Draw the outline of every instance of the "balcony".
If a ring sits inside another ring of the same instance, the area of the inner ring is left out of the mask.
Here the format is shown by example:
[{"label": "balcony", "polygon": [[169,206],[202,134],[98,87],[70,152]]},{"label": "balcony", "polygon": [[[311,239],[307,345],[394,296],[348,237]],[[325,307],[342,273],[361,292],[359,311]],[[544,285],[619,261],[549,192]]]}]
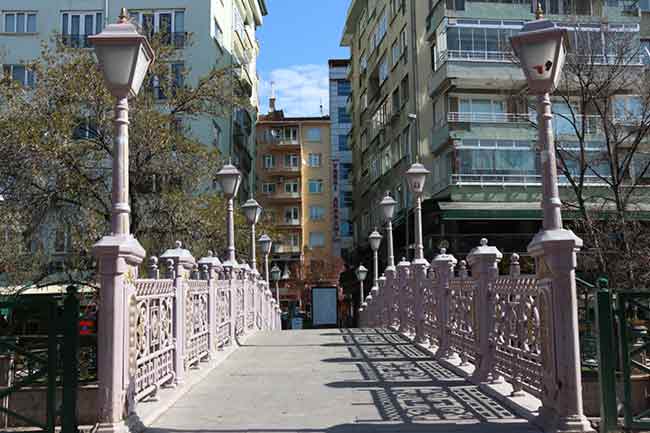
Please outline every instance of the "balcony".
[{"label": "balcony", "polygon": [[301,166],[273,166],[275,167],[266,168],[265,166],[264,170],[267,174],[272,175],[289,176],[293,176],[300,175],[301,170]]},{"label": "balcony", "polygon": [[[450,181],[452,185],[461,186],[478,186],[482,187],[489,186],[541,186],[542,182],[541,175],[537,174],[451,174]],[[585,178],[585,186],[602,186],[606,184],[602,179],[594,175],[587,175]],[[560,175],[558,178],[559,185],[568,186],[569,182],[566,177]]]},{"label": "balcony", "polygon": [[277,222],[277,226],[282,227],[291,227],[291,228],[295,227],[299,228],[303,225],[301,225],[301,220],[299,219],[284,219]]},{"label": "balcony", "polygon": [[301,200],[301,192],[276,192],[276,193],[265,195],[265,200],[271,200],[277,202],[296,202]]},{"label": "balcony", "polygon": [[272,247],[272,252],[276,254],[285,254],[289,253],[293,254],[302,252],[301,251],[301,247],[299,246],[287,245],[277,244],[273,244]]},{"label": "balcony", "polygon": [[530,123],[536,121],[534,113],[526,113],[522,114],[516,113],[492,113],[470,112],[447,112],[447,122],[450,123]]},{"label": "balcony", "polygon": [[[470,112],[447,112],[447,124],[475,124],[479,125],[484,124],[513,124],[521,127],[532,126],[536,126],[537,122],[537,115],[533,112],[526,113]],[[576,129],[582,132],[584,122],[584,133],[590,135],[597,135],[603,133],[602,124],[602,117],[597,115],[577,115],[573,116],[569,114],[560,113],[553,116],[553,126],[555,135],[564,137],[576,135]]]}]

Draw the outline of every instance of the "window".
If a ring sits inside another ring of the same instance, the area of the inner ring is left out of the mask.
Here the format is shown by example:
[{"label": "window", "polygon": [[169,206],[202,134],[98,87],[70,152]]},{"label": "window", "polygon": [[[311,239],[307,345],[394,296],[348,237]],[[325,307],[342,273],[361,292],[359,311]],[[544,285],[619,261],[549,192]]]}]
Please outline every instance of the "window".
[{"label": "window", "polygon": [[299,223],[299,208],[297,207],[293,207],[289,208],[285,208],[285,223]]},{"label": "window", "polygon": [[289,245],[293,247],[300,247],[300,235],[296,233],[292,233],[290,234],[289,234],[287,238],[286,238]]},{"label": "window", "polygon": [[299,192],[299,186],[298,182],[294,180],[295,181],[289,181],[284,184],[285,193],[295,194]]},{"label": "window", "polygon": [[35,76],[34,71],[31,70],[24,65],[16,65],[5,64],[3,67],[3,75],[6,77],[11,77],[11,79],[20,83],[24,87],[34,87],[35,83]]},{"label": "window", "polygon": [[372,34],[370,43],[371,51],[373,51],[380,45],[384,38],[386,34],[388,26],[388,21],[386,12],[385,11],[379,19],[375,30]]},{"label": "window", "polygon": [[62,43],[67,46],[78,48],[89,48],[88,36],[99,33],[103,28],[103,14],[100,12],[66,12],[62,14]]},{"label": "window", "polygon": [[348,143],[348,135],[346,134],[342,134],[338,136],[338,150],[341,151],[347,151],[351,150]]},{"label": "window", "polygon": [[338,107],[338,117],[339,123],[351,123],[351,117],[349,113],[347,111],[346,107]]},{"label": "window", "polygon": [[308,158],[308,163],[309,167],[320,167],[321,165],[322,154],[318,153],[309,153]]},{"label": "window", "polygon": [[361,94],[360,100],[361,102],[361,107],[362,111],[366,109],[367,109],[368,105],[367,93],[365,89]]},{"label": "window", "polygon": [[450,97],[450,106],[453,106],[457,104],[461,119],[462,120],[477,122],[484,121],[497,121],[502,117],[506,110],[506,104],[505,100],[493,99],[492,98],[460,97],[457,100],[458,102],[453,101],[454,97]]},{"label": "window", "polygon": [[275,183],[263,183],[262,188],[262,192],[266,194],[271,194],[275,193],[276,189],[276,187]]},{"label": "window", "polygon": [[408,75],[406,75],[402,80],[400,86],[401,96],[401,100],[402,104],[404,104],[408,101],[409,97],[409,84]]},{"label": "window", "polygon": [[98,125],[92,119],[88,118],[80,119],[78,124],[74,129],[72,135],[72,139],[95,139],[98,135]]},{"label": "window", "polygon": [[36,33],[36,12],[4,12],[4,32],[9,33]]},{"label": "window", "polygon": [[284,160],[285,167],[290,168],[295,168],[299,167],[299,156],[296,154],[287,154],[289,155],[285,155],[285,162]]},{"label": "window", "polygon": [[321,129],[319,128],[309,128],[307,131],[307,140],[310,141],[320,141],[321,139]]},{"label": "window", "polygon": [[408,59],[408,39],[406,27],[400,32],[400,37],[401,53],[404,57],[404,63],[406,63]]},{"label": "window", "polygon": [[393,91],[392,96],[392,112],[394,113],[398,113],[401,107],[400,102],[400,95],[399,88],[398,88]]},{"label": "window", "polygon": [[337,92],[338,96],[348,96],[351,92],[351,85],[349,81],[347,80],[338,80],[336,81],[337,85]]},{"label": "window", "polygon": [[401,135],[401,148],[400,153],[401,157],[404,157],[410,155],[410,128],[408,125],[403,131]]},{"label": "window", "polygon": [[379,69],[379,81],[380,85],[388,78],[388,74],[389,70],[388,65],[388,60],[385,56],[380,62]]},{"label": "window", "polygon": [[275,164],[275,160],[274,155],[269,154],[265,154],[263,158],[263,164],[265,169],[269,169],[274,168]]},{"label": "window", "polygon": [[[143,11],[134,11],[130,10],[129,13],[132,19],[140,25],[146,35],[152,37],[156,34],[160,34],[161,42],[166,45],[172,45],[176,48],[184,48],[186,41],[186,36],[184,24],[184,10],[179,10]],[[219,29],[218,23],[215,27]]]},{"label": "window", "polygon": [[461,11],[465,10],[465,0],[446,0],[446,5],[447,9],[452,10]]},{"label": "window", "polygon": [[340,194],[340,207],[343,208],[347,208],[352,207],[353,196],[351,191],[341,191]]},{"label": "window", "polygon": [[360,60],[359,62],[361,73],[365,72],[367,69],[368,64],[367,60],[367,56],[365,52],[360,55]]},{"label": "window", "polygon": [[343,181],[351,181],[352,168],[352,164],[350,163],[341,163],[340,166],[340,179]]},{"label": "window", "polygon": [[391,47],[392,59],[392,64],[393,66],[397,64],[401,55],[400,46],[398,40],[396,40],[392,43]]},{"label": "window", "polygon": [[310,232],[309,235],[309,248],[324,247],[325,245],[325,236],[323,232]]},{"label": "window", "polygon": [[615,119],[620,122],[626,122],[635,121],[639,122],[642,121],[644,108],[641,97],[637,96],[615,96],[613,104]]},{"label": "window", "polygon": [[310,179],[308,183],[309,194],[310,193],[322,193],[323,191],[323,181],[320,179]]},{"label": "window", "polygon": [[325,210],[322,206],[310,206],[309,210],[310,216],[310,220],[316,221],[317,220],[324,220]]},{"label": "window", "polygon": [[400,143],[401,137],[399,133],[391,145],[392,149],[391,150],[392,160],[391,162],[393,166],[395,164],[402,159]]},{"label": "window", "polygon": [[284,128],[282,132],[283,141],[293,143],[297,143],[298,139],[298,128],[292,127],[288,127],[290,128]]}]

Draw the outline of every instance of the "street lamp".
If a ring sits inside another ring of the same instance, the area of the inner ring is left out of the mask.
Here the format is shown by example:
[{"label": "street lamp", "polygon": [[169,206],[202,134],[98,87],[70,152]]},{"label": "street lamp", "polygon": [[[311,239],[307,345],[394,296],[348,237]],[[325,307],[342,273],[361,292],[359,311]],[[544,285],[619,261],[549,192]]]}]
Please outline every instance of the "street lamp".
[{"label": "street lamp", "polygon": [[361,263],[358,268],[357,268],[355,272],[358,280],[360,284],[360,309],[358,310],[362,311],[364,304],[365,306],[364,296],[364,292],[363,283],[367,276],[368,270]]},{"label": "street lamp", "polygon": [[582,240],[571,231],[562,228],[561,204],[557,179],[556,152],[553,133],[550,95],[557,87],[567,51],[567,31],[558,27],[552,22],[543,18],[543,12],[538,4],[535,21],[527,22],[518,35],[511,37],[512,47],[520,62],[528,84],[529,92],[537,96],[538,136],[542,165],[542,194],[543,226],[528,245],[528,251],[537,261],[538,277],[551,278],[553,317],[562,319],[553,321],[553,334],[555,341],[546,343],[556,347],[553,372],[555,376],[553,380],[562,385],[562,389],[553,403],[553,407],[544,408],[549,419],[554,421],[553,431],[562,432],[593,432],[591,426],[584,414],[582,400],[581,361],[579,347],[576,285],[575,280],[576,253],[583,245]]},{"label": "street lamp", "polygon": [[278,281],[279,283],[281,271],[277,264],[274,264],[270,272],[271,274],[271,278],[275,283],[276,292],[276,296],[278,307],[280,303],[279,288]]},{"label": "street lamp", "polygon": [[243,210],[248,221],[251,226],[251,267],[253,272],[257,274],[256,258],[255,243],[256,243],[255,226],[259,220],[263,209],[255,199],[251,198],[241,206]]},{"label": "street lamp", "polygon": [[260,246],[262,253],[264,256],[264,262],[265,278],[268,286],[269,282],[268,257],[270,253],[272,245],[272,240],[267,234],[263,234],[259,239]]},{"label": "street lamp", "polygon": [[373,287],[378,287],[378,275],[379,271],[378,260],[378,250],[380,246],[382,238],[381,234],[375,229],[369,236],[369,241],[371,249],[373,252]]},{"label": "street lamp", "polygon": [[99,329],[98,361],[102,366],[98,373],[99,388],[97,406],[102,408],[99,413],[99,428],[107,432],[118,431],[123,421],[123,412],[129,379],[122,374],[125,361],[135,349],[128,344],[128,330],[121,319],[129,308],[128,291],[130,278],[137,278],[137,268],[145,256],[145,250],[130,232],[128,128],[129,122],[128,98],[137,95],[150,64],[154,61],[155,55],[146,38],[138,33],[136,27],[128,21],[126,9],[122,8],[118,23],[109,25],[100,33],[89,38],[90,43],[94,46],[99,66],[102,71],[106,87],[116,100],[114,111],[115,136],[113,145],[111,215],[111,234],[105,236],[93,246],[93,255],[97,258],[101,280],[102,296],[99,315],[107,320]]},{"label": "street lamp", "polygon": [[237,194],[241,181],[241,174],[235,166],[228,162],[219,171],[216,176],[222,190],[228,201],[227,208],[227,229],[228,245],[227,249],[228,253],[227,259],[223,264],[224,267],[235,268],[237,265],[235,254],[234,223],[234,198]]},{"label": "street lamp", "polygon": [[123,7],[117,24],[110,24],[99,34],[89,37],[89,42],[94,46],[100,69],[103,73],[105,83],[112,96],[116,98],[114,114],[115,132],[113,162],[111,227],[112,235],[130,235],[129,208],[128,153],[128,133],[129,117],[128,97],[133,97],[137,95],[150,64],[154,61],[155,55],[145,36],[139,34],[135,26],[128,22],[128,15]]},{"label": "street lamp", "polygon": [[414,264],[422,264],[426,265],[429,263],[424,259],[422,233],[422,212],[421,205],[426,177],[430,172],[420,163],[416,162],[407,170],[406,174],[408,185],[410,190],[416,197],[415,227],[416,245],[416,250]]},{"label": "street lamp", "polygon": [[397,201],[392,198],[388,190],[385,197],[382,200],[379,205],[382,211],[387,226],[386,230],[387,238],[387,270],[395,270],[393,245],[392,230],[392,220],[397,202]]}]

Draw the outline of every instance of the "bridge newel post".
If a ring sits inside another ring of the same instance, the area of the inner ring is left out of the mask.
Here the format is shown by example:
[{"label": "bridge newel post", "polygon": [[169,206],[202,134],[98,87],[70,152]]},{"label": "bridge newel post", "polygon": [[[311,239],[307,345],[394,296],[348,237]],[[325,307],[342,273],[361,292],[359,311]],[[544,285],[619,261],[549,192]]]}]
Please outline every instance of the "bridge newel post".
[{"label": "bridge newel post", "polygon": [[[476,368],[472,376],[472,380],[479,382],[487,380],[494,366],[495,345],[490,340],[490,332],[494,325],[493,303],[491,287],[499,275],[498,264],[504,255],[494,246],[488,246],[488,239],[482,238],[479,246],[471,250],[466,258],[472,270],[472,277],[476,282],[476,291],[474,295],[474,304],[472,308],[476,314],[478,333],[476,337],[478,342],[478,352],[476,358]],[[493,379],[497,379],[496,375]]]},{"label": "bridge newel post", "polygon": [[398,292],[398,315],[399,323],[398,332],[405,333],[408,331],[407,319],[406,290],[407,285],[410,284],[409,277],[409,269],[410,263],[404,258],[397,264],[397,286],[399,287]]},{"label": "bridge newel post", "polygon": [[231,267],[227,267],[225,276],[228,280],[228,294],[229,292],[228,301],[229,301],[228,305],[230,321],[229,334],[229,345],[235,345],[236,324],[237,320],[236,305],[236,299],[237,293],[235,285],[237,284],[236,277],[236,271]]},{"label": "bridge newel post", "polygon": [[174,364],[175,374],[175,384],[178,385],[184,383],[185,369],[185,356],[186,336],[187,330],[185,329],[186,319],[186,298],[185,281],[189,279],[193,270],[196,265],[196,261],[187,249],[183,249],[181,241],[176,241],[174,249],[170,249],[164,252],[160,257],[166,260],[168,267],[173,269],[173,277],[175,292],[173,327],[175,346]]},{"label": "bridge newel post", "polygon": [[415,335],[414,342],[417,344],[424,344],[425,340],[424,331],[424,291],[425,281],[427,277],[427,270],[430,264],[424,259],[418,259],[411,264],[411,272],[413,276],[412,280],[414,285],[414,303]]},{"label": "bridge newel post", "polygon": [[385,301],[387,292],[386,282],[386,278],[385,274],[381,274],[381,275],[378,279],[378,296],[376,300],[377,306],[376,326],[382,328],[385,326],[385,315],[386,317],[385,308]]},{"label": "bridge newel post", "polygon": [[384,303],[385,315],[383,319],[383,322],[388,329],[393,326],[394,317],[393,319],[395,296],[395,287],[396,269],[394,266],[390,266],[385,269],[385,280],[382,291],[384,292],[382,299]]},{"label": "bridge newel post", "polygon": [[439,334],[439,346],[436,354],[436,358],[449,358],[451,355],[451,351],[448,322],[449,318],[450,290],[450,281],[454,274],[454,269],[457,263],[457,259],[452,254],[447,254],[445,248],[441,248],[440,253],[432,261],[431,265],[436,275],[437,285],[433,288],[432,295],[437,298],[437,313]]},{"label": "bridge newel post", "polygon": [[216,285],[217,272],[221,265],[219,259],[215,257],[213,251],[208,251],[208,255],[202,258],[198,261],[201,271],[201,276],[208,282],[208,337],[209,357],[213,359],[213,353],[217,347],[217,338],[218,333],[217,328],[219,319],[217,315],[218,298],[219,294]]}]

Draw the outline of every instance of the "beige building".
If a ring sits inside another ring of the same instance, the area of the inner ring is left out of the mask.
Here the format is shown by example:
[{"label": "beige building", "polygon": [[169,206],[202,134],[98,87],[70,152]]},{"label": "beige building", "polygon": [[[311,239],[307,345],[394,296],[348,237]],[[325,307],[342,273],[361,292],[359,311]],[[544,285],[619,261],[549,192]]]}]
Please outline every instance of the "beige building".
[{"label": "beige building", "polygon": [[354,238],[358,253],[367,248],[367,237],[374,226],[380,226],[378,203],[388,190],[398,202],[395,221],[395,237],[396,255],[405,255],[406,236],[412,226],[412,214],[409,222],[405,210],[412,201],[408,194],[404,173],[417,156],[426,163],[428,153],[426,144],[433,122],[432,106],[426,91],[426,81],[421,77],[428,77],[430,72],[430,55],[425,33],[429,2],[405,0],[352,0],[348,12],[341,44],[350,48],[351,61],[348,73],[352,88],[347,106],[352,118],[352,128],[349,139],[353,152],[353,206]]},{"label": "beige building", "polygon": [[330,135],[330,116],[316,117],[286,117],[282,110],[275,109],[275,98],[270,99],[270,112],[259,117],[257,124],[257,199],[280,232],[280,239],[273,239],[271,266],[276,263],[283,272],[280,293],[283,310],[293,301],[303,310],[310,311],[311,287],[315,285],[338,285],[338,273],[331,272],[337,262],[332,253],[334,236],[332,214],[333,201]]}]

